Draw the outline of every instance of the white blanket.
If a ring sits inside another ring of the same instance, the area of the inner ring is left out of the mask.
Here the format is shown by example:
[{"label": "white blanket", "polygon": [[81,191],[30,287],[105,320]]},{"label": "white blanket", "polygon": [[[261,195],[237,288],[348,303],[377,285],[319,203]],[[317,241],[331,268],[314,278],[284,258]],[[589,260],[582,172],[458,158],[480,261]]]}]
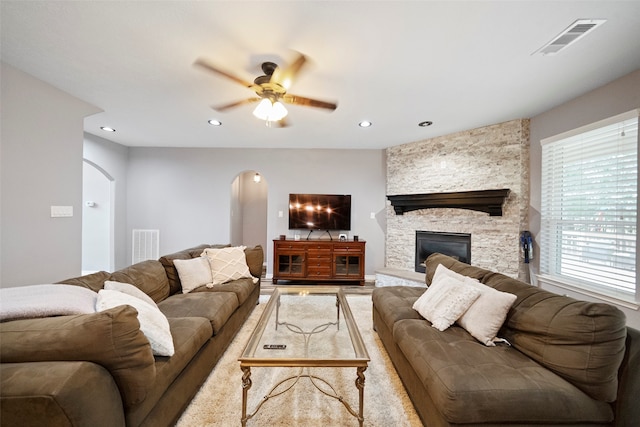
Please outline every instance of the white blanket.
[{"label": "white blanket", "polygon": [[97,292],[78,286],[58,284],[43,284],[0,289],[0,321],[30,318],[36,318],[60,315],[86,314],[96,312],[96,306]]}]

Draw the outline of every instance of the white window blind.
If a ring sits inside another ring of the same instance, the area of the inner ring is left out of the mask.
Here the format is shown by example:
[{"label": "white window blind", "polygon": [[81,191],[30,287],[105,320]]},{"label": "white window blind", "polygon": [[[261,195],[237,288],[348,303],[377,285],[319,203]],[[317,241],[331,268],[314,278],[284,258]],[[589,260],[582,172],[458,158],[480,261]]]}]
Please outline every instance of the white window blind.
[{"label": "white window blind", "polygon": [[542,278],[547,275],[557,282],[598,294],[609,296],[631,302],[636,302],[636,274],[638,155],[638,109],[628,113],[542,141],[542,180],[540,256]]}]

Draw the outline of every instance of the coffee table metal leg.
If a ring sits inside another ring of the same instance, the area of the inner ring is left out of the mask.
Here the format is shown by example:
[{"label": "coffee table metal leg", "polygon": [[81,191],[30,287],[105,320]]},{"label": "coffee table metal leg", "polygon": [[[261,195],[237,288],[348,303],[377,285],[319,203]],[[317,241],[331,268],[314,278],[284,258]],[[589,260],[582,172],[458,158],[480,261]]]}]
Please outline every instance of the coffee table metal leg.
[{"label": "coffee table metal leg", "polygon": [[242,415],[241,422],[243,427],[245,427],[247,422],[247,397],[248,391],[252,385],[251,376],[251,372],[250,367],[240,367],[243,372],[242,381]]},{"label": "coffee table metal leg", "polygon": [[364,417],[364,391],[365,379],[364,372],[368,367],[357,367],[357,378],[355,384],[358,389],[359,393],[359,413],[358,418],[360,427],[364,426],[363,425]]}]

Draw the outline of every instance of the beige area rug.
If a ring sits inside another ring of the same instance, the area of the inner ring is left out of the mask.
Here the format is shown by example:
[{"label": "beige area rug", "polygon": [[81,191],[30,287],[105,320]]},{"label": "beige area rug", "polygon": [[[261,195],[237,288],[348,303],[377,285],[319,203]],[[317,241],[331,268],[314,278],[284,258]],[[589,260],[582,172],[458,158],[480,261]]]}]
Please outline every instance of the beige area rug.
[{"label": "beige area rug", "polygon": [[[348,295],[347,299],[364,341],[371,360],[365,373],[364,426],[395,427],[418,427],[422,425],[387,354],[372,325],[371,295]],[[237,360],[244,348],[264,309],[268,296],[261,296],[261,301],[231,344],[178,422],[177,427],[240,426],[242,396],[241,381],[242,373]],[[357,426],[358,422],[338,400],[325,395],[314,387],[307,378],[302,378],[292,389],[265,402],[255,416],[248,421],[247,426],[323,426]],[[328,380],[340,395],[357,411],[358,403],[358,392],[355,386],[356,368],[315,368],[310,373]],[[253,384],[248,395],[248,413],[252,412],[273,385],[295,372],[294,368],[253,368],[252,375]]]}]

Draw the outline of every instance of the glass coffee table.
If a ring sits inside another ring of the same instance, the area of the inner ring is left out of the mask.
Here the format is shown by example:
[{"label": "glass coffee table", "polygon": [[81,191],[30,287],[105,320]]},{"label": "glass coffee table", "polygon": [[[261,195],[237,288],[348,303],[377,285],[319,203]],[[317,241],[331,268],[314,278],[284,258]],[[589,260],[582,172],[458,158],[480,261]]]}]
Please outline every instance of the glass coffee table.
[{"label": "glass coffee table", "polygon": [[[247,421],[253,417],[267,400],[280,395],[292,389],[299,380],[307,379],[321,392],[340,401],[351,414],[363,425],[364,372],[367,368],[370,359],[344,294],[339,287],[323,287],[317,286],[297,287],[276,287],[268,303],[239,360],[242,373],[242,426],[246,426]],[[247,400],[248,392],[252,385],[251,368],[298,367],[297,373],[276,383],[260,402],[252,413],[247,414]],[[355,385],[358,391],[359,404],[357,411],[353,409],[329,382],[311,373],[311,368],[333,368],[352,367],[356,369]]]}]

